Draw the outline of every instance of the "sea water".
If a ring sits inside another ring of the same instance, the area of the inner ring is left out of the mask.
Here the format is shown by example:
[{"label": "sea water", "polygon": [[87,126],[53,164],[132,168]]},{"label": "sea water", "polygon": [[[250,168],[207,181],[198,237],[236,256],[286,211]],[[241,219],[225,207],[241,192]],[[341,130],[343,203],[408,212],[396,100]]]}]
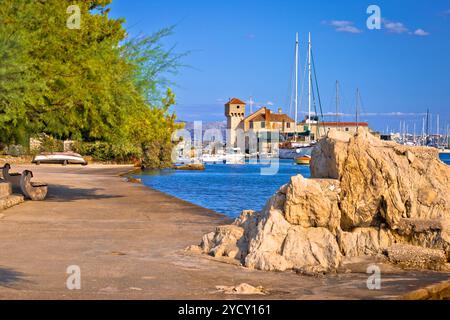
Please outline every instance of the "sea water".
[{"label": "sea water", "polygon": [[[278,173],[274,175],[261,175],[261,168],[268,165],[256,164],[233,165],[217,164],[207,164],[204,171],[186,171],[164,170],[146,172],[135,177],[141,178],[144,185],[192,203],[215,211],[231,217],[237,217],[244,209],[261,210],[269,198],[283,185],[289,182],[291,176],[301,174],[305,177],[310,177],[309,167],[296,165],[292,160],[280,160]],[[441,154],[441,160],[450,165],[450,154]]]},{"label": "sea water", "polygon": [[445,163],[448,165],[450,165],[450,153],[441,153],[440,155],[440,159]]},{"label": "sea water", "polygon": [[261,175],[261,168],[268,168],[268,165],[260,164],[245,164],[237,165],[215,164],[205,164],[205,171],[186,171],[164,170],[146,172],[136,177],[142,179],[143,184],[155,189],[192,203],[215,211],[231,217],[236,217],[244,210],[261,210],[269,198],[283,185],[289,182],[291,177],[298,174],[309,177],[310,173],[309,167],[297,165],[291,160],[279,160],[279,171],[274,175]]}]

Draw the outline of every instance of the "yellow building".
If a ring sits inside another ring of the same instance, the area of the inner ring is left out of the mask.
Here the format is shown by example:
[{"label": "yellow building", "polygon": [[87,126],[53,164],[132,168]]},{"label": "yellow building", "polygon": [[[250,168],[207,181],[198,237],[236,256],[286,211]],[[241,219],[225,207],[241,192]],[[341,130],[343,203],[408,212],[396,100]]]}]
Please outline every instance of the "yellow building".
[{"label": "yellow building", "polygon": [[243,125],[243,121],[245,117],[245,110],[246,106],[245,102],[241,101],[242,100],[235,98],[231,98],[225,105],[225,115],[227,119],[227,130],[229,131],[229,135],[227,143],[230,146],[236,146],[236,142],[237,137],[236,130],[239,129],[244,129]]},{"label": "yellow building", "polygon": [[278,113],[273,113],[269,108],[263,107],[257,111],[244,119],[244,131],[254,130],[255,132],[264,131],[278,131],[281,133],[290,133],[295,131],[295,121],[285,114],[281,113],[281,108]]},{"label": "yellow building", "polygon": [[362,128],[372,133],[373,133],[369,127],[369,124],[366,122],[318,122],[314,121],[309,124],[305,121],[298,124],[297,129],[300,134],[308,131],[309,125],[311,132],[311,140],[317,140],[321,138],[327,134],[331,129],[334,129],[352,134],[356,133],[357,128]]},{"label": "yellow building", "polygon": [[229,131],[229,146],[236,146],[236,141],[237,137],[236,130],[241,129],[244,133],[251,131],[257,133],[278,132],[282,134],[289,134],[295,132],[295,121],[284,113],[279,108],[278,113],[273,113],[268,107],[263,107],[246,117],[246,105],[241,99],[233,98],[228,101],[225,105],[225,115],[227,118],[227,128]]}]

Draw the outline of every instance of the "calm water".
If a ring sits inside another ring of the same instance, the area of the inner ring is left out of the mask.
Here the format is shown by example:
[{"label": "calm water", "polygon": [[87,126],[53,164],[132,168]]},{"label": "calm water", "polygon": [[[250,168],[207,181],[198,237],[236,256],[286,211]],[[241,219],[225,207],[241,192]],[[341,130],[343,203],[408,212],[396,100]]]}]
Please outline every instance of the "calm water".
[{"label": "calm water", "polygon": [[292,175],[303,174],[306,178],[310,176],[309,167],[295,165],[292,160],[280,160],[278,174],[271,176],[260,175],[260,168],[268,166],[257,164],[234,165],[216,164],[206,165],[205,171],[183,171],[165,170],[153,172],[149,172],[137,177],[141,178],[144,184],[158,190],[203,207],[208,208],[231,217],[237,217],[244,209],[260,210],[266,202],[282,185],[288,183]]},{"label": "calm water", "polygon": [[[278,174],[273,176],[266,176],[260,175],[260,170],[263,165],[224,165],[220,164],[212,165],[206,165],[206,171],[181,171],[167,170],[148,172],[137,177],[141,178],[144,184],[151,187],[184,200],[232,217],[239,215],[241,211],[246,209],[261,210],[270,196],[284,184],[288,182],[291,176],[301,174],[306,177],[310,176],[309,167],[296,165],[290,160],[280,160],[280,168]],[[441,159],[450,165],[450,154],[441,154]]]},{"label": "calm water", "polygon": [[447,154],[440,154],[440,157],[442,161],[449,165],[450,165],[450,153],[445,153]]}]

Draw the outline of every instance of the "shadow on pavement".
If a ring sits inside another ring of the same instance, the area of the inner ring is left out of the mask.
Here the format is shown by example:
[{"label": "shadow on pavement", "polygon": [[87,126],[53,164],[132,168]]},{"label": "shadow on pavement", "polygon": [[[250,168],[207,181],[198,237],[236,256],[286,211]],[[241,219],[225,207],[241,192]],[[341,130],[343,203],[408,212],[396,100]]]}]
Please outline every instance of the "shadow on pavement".
[{"label": "shadow on pavement", "polygon": [[7,287],[12,287],[15,283],[26,281],[23,279],[24,275],[24,274],[20,272],[18,272],[14,270],[13,269],[0,267],[0,286]]},{"label": "shadow on pavement", "polygon": [[63,185],[50,184],[49,189],[47,197],[45,201],[56,202],[63,202],[81,200],[96,200],[101,199],[120,198],[124,197],[121,195],[99,194],[96,193],[104,189],[98,188],[81,188],[71,187]]}]

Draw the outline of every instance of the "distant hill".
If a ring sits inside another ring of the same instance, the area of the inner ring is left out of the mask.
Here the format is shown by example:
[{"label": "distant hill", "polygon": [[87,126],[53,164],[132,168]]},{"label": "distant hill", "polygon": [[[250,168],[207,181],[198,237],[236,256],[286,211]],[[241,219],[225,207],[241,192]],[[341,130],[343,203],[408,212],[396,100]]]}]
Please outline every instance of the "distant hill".
[{"label": "distant hill", "polygon": [[[217,129],[221,131],[222,137],[225,141],[226,137],[226,130],[227,122],[225,121],[203,121],[202,124],[202,135],[207,130],[213,129]],[[184,123],[185,125],[185,129],[189,131],[193,137],[194,126],[194,122],[176,121],[179,123]]]},{"label": "distant hill", "polygon": [[[221,129],[225,130],[226,128],[227,122],[225,121],[203,121],[202,124],[202,128],[203,130],[212,129]],[[194,126],[194,122],[178,121],[178,123],[184,123],[185,125],[185,129],[190,130],[188,131],[193,130]]]}]

